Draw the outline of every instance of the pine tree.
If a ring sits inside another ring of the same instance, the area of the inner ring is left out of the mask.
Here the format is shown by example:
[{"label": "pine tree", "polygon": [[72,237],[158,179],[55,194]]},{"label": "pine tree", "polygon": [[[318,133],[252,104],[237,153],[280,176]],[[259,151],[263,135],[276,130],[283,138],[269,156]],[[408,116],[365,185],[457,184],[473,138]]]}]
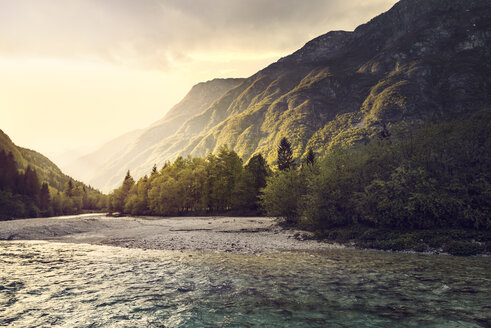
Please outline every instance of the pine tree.
[{"label": "pine tree", "polygon": [[73,196],[73,183],[71,179],[70,179],[66,185],[65,188],[65,192],[66,196],[71,197]]},{"label": "pine tree", "polygon": [[40,187],[39,180],[36,171],[29,166],[28,166],[24,174],[24,178],[25,194],[36,200],[37,197],[39,193]]},{"label": "pine tree", "polygon": [[281,139],[280,144],[278,148],[278,169],[281,171],[285,171],[291,168],[294,168],[295,166],[292,153],[291,144],[286,137],[285,137]]},{"label": "pine tree", "polygon": [[269,169],[265,160],[261,154],[258,154],[253,156],[245,167],[246,172],[250,172],[253,178],[253,187],[257,192],[266,186],[266,179],[269,174]]},{"label": "pine tree", "polygon": [[310,166],[313,166],[315,162],[315,155],[312,149],[313,148],[309,148],[307,155],[305,159],[305,163]]},{"label": "pine tree", "polygon": [[45,182],[44,182],[40,190],[39,201],[40,208],[42,211],[46,211],[48,209],[50,201],[50,196],[48,184]]},{"label": "pine tree", "polygon": [[131,175],[129,170],[128,170],[123,182],[123,190],[125,194],[127,194],[131,188],[135,183],[135,182]]},{"label": "pine tree", "polygon": [[152,169],[151,176],[152,177],[153,177],[157,175],[158,173],[156,164],[155,163]]},{"label": "pine tree", "polygon": [[248,163],[244,168],[244,172],[237,186],[237,195],[234,206],[241,211],[245,211],[244,214],[258,214],[261,191],[266,185],[266,179],[270,174],[270,170],[266,162],[261,154],[257,154],[250,159]]},{"label": "pine tree", "polygon": [[0,190],[5,190],[14,191],[19,187],[16,187],[16,181],[20,179],[18,178],[19,174],[17,170],[17,166],[14,158],[12,152],[7,153],[2,150],[0,153]]},{"label": "pine tree", "polygon": [[135,182],[131,175],[129,170],[128,170],[123,182],[122,186],[115,190],[111,198],[111,209],[118,212],[123,213],[124,211],[126,201],[131,189],[135,184]]}]

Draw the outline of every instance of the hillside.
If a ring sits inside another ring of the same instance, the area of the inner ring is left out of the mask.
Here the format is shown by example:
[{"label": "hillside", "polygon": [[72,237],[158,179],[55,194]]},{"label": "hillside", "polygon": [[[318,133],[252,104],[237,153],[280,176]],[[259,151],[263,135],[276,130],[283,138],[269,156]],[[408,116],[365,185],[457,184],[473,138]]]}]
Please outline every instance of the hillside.
[{"label": "hillside", "polygon": [[38,152],[15,145],[9,137],[0,129],[0,219],[16,217],[35,217],[40,215],[47,216],[78,213],[83,209],[88,210],[100,209],[105,206],[104,196],[94,189],[78,181],[74,180],[64,173],[50,160]]},{"label": "hillside", "polygon": [[24,170],[29,166],[37,171],[40,180],[47,182],[53,188],[59,191],[63,191],[65,185],[71,178],[65,174],[49,159],[36,151],[16,146],[6,134],[0,129],[0,150],[3,150],[7,153],[11,151],[19,169]]},{"label": "hillside", "polygon": [[[128,134],[112,141],[104,146],[99,150],[80,159],[79,165],[90,161],[90,171],[94,173],[86,181],[104,191],[110,191],[121,182],[128,169],[137,176],[144,176],[158,161],[152,162],[151,152],[163,140],[173,135],[186,120],[202,112],[229,90],[241,83],[243,79],[215,79],[210,81],[196,84],[181,101],[170,109],[162,119],[156,122],[149,127],[128,138]],[[119,147],[113,147],[116,143]],[[111,154],[111,150],[116,154]]]},{"label": "hillside", "polygon": [[277,147],[281,138],[287,136],[292,144],[295,158],[299,160],[311,146],[317,154],[326,154],[334,145],[363,143],[374,136],[385,126],[390,130],[399,125],[452,119],[463,113],[470,113],[490,105],[491,83],[491,4],[485,0],[401,0],[392,9],[350,32],[332,31],[309,42],[302,48],[244,80],[239,80],[213,101],[204,102],[193,111],[179,111],[181,115],[171,125],[165,118],[160,124],[169,124],[153,137],[159,122],[146,131],[121,155],[109,159],[106,167],[89,181],[107,190],[118,185],[129,168],[136,177],[147,174],[154,163],[159,165],[180,155],[202,156],[210,152],[215,152],[226,143],[246,161],[254,154],[261,152],[270,164],[275,162]]},{"label": "hillside", "polygon": [[79,158],[64,166],[62,165],[63,169],[69,174],[83,181],[89,181],[106,163],[108,159],[113,159],[120,155],[143,133],[144,129],[138,129],[126,133],[109,141],[95,151]]}]

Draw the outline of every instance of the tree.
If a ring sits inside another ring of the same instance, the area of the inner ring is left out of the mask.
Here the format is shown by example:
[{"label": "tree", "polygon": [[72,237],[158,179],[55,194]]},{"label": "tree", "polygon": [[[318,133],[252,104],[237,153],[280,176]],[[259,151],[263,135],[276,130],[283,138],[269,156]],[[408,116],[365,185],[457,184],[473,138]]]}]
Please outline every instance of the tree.
[{"label": "tree", "polygon": [[123,191],[126,193],[128,193],[131,188],[135,183],[135,182],[131,175],[129,170],[128,170],[123,182]]},{"label": "tree", "polygon": [[111,210],[113,210],[119,212],[124,212],[125,206],[125,202],[128,195],[135,182],[131,175],[129,170],[128,170],[123,182],[122,186],[114,191],[111,197]]},{"label": "tree", "polygon": [[262,189],[266,187],[266,180],[271,172],[266,162],[261,154],[257,154],[250,159],[248,163],[244,168],[244,172],[236,188],[236,195],[234,204],[237,209],[248,212],[244,214],[258,214],[260,205],[259,204],[260,198],[259,198],[262,193]]},{"label": "tree", "polygon": [[270,170],[262,154],[258,154],[253,156],[245,167],[245,170],[251,173],[253,177],[253,183],[254,189],[258,191],[266,186],[266,179],[270,174]]},{"label": "tree", "polygon": [[38,177],[36,171],[29,166],[28,166],[24,174],[24,178],[25,194],[31,197],[37,204],[40,188],[40,186]]},{"label": "tree", "polygon": [[289,225],[294,224],[299,222],[300,208],[300,202],[305,192],[305,182],[301,180],[297,170],[287,170],[285,171],[281,171],[268,179],[266,188],[264,188],[263,193],[260,197],[262,201],[262,205],[268,215],[284,219],[285,223]]},{"label": "tree", "polygon": [[315,155],[312,149],[313,148],[309,148],[308,152],[305,158],[305,163],[310,166],[313,166],[315,163]]},{"label": "tree", "polygon": [[156,164],[155,163],[152,169],[151,176],[152,177],[153,177],[159,174],[158,173],[158,172]]},{"label": "tree", "polygon": [[71,178],[67,183],[65,187],[65,192],[66,196],[71,197],[73,196],[73,183]]},{"label": "tree", "polygon": [[0,189],[6,190],[15,191],[16,187],[15,183],[18,178],[19,172],[18,174],[16,163],[14,158],[12,152],[6,153],[2,150],[0,153]]},{"label": "tree", "polygon": [[50,198],[49,187],[47,183],[45,182],[44,181],[40,190],[39,201],[40,209],[43,211],[47,211],[50,203]]},{"label": "tree", "polygon": [[379,139],[386,139],[391,137],[391,134],[387,127],[385,123],[382,124],[382,129],[379,133],[378,135]]},{"label": "tree", "polygon": [[218,154],[215,159],[210,161],[210,165],[208,169],[212,181],[210,198],[213,200],[213,203],[218,211],[224,210],[228,210],[231,206],[233,202],[234,191],[243,171],[242,161],[235,151],[229,150],[227,146],[222,146],[219,150]]},{"label": "tree", "polygon": [[285,171],[291,168],[294,168],[295,164],[293,158],[292,150],[291,148],[291,144],[286,137],[285,137],[281,139],[280,144],[278,148],[278,169],[281,171]]}]

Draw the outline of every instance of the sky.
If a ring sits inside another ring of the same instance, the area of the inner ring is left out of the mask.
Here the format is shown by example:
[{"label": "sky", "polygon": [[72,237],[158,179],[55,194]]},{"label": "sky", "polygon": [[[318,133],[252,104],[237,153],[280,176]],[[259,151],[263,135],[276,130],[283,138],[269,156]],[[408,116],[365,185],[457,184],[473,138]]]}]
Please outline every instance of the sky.
[{"label": "sky", "polygon": [[91,0],[0,0],[0,127],[17,145],[40,151],[58,164],[93,150],[105,142],[134,129],[143,128],[158,120],[197,83],[219,77],[246,77],[300,48],[311,39],[332,30],[351,30],[390,8],[397,0]]}]

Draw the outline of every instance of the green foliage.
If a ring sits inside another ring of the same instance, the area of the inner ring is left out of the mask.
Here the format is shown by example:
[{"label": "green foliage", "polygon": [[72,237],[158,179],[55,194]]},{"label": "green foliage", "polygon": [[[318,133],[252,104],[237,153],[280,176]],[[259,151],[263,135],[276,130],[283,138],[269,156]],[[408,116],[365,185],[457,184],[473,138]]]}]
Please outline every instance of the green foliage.
[{"label": "green foliage", "polygon": [[491,237],[489,232],[476,230],[462,229],[438,229],[406,230],[383,228],[376,228],[363,225],[350,225],[350,226],[327,229],[328,230],[317,230],[317,237],[333,242],[346,243],[364,248],[372,248],[376,249],[397,251],[408,250],[420,252],[430,251],[437,252],[445,252],[454,255],[461,255],[463,256],[474,255],[486,252],[486,243],[488,243]]},{"label": "green foliage", "polygon": [[[490,230],[491,224],[491,111],[485,110],[467,119],[428,125],[415,132],[405,132],[393,133],[385,127],[384,138],[374,138],[369,144],[355,149],[342,147],[333,149],[311,170],[290,171],[280,172],[269,179],[262,198],[264,207],[268,215],[282,217],[289,221],[318,231],[359,224],[400,229],[469,228]],[[396,249],[410,245],[411,241],[392,242],[378,246],[389,249]]]},{"label": "green foliage", "polygon": [[277,157],[278,164],[278,168],[280,171],[284,171],[290,169],[290,168],[294,168],[295,164],[291,147],[291,144],[286,137],[285,137],[281,139],[280,144],[278,148],[278,159]]},{"label": "green foliage", "polygon": [[268,179],[266,188],[263,189],[263,195],[261,195],[262,205],[269,216],[283,218],[286,224],[290,225],[299,223],[300,209],[300,201],[305,192],[305,184],[300,173],[295,170],[291,169],[284,171],[280,171]]},{"label": "green foliage", "polygon": [[366,174],[366,165],[368,158],[365,154],[359,153],[353,153],[349,150],[340,148],[334,150],[320,162],[319,169],[319,173],[314,175],[307,181],[308,187],[308,192],[303,196],[305,200],[305,206],[302,210],[304,221],[308,222],[313,227],[321,229],[336,226],[345,225],[357,220],[355,211],[356,205],[355,200],[352,196],[361,190],[361,182]]},{"label": "green foliage", "polygon": [[99,210],[105,208],[105,196],[94,189],[74,180],[62,173],[57,166],[44,156],[34,151],[16,146],[0,129],[0,219],[4,219],[72,214],[79,213],[83,210]]},{"label": "green foliage", "polygon": [[226,146],[220,148],[216,159],[209,159],[212,166],[208,172],[212,179],[210,179],[208,185],[210,189],[209,196],[210,197],[212,206],[216,211],[221,211],[230,209],[233,202],[235,187],[239,181],[243,172],[242,161],[238,155],[233,150],[229,150]]},{"label": "green foliage", "polygon": [[[87,193],[86,187],[80,184],[75,186],[70,179],[66,184],[65,191],[62,193],[53,188],[46,182],[41,183],[36,170],[32,168],[28,165],[25,171],[18,170],[13,154],[11,152],[7,154],[2,150],[0,153],[0,219],[7,219],[29,217],[48,216],[79,213],[84,209],[88,209],[92,210],[97,209],[96,202],[96,197],[92,194]],[[54,197],[51,193],[57,193]]]},{"label": "green foliage", "polygon": [[311,147],[310,147],[308,151],[306,157],[305,155],[305,159],[304,163],[309,166],[313,166],[315,163],[315,155]]},{"label": "green foliage", "polygon": [[266,187],[266,178],[271,175],[271,171],[268,166],[265,160],[261,154],[257,154],[252,157],[244,168],[244,171],[236,187],[234,201],[233,205],[239,212],[249,214],[256,214],[261,212],[260,203],[260,197],[262,194],[262,189]]},{"label": "green foliage", "polygon": [[40,209],[43,211],[47,211],[49,207],[50,202],[50,198],[49,187],[47,183],[45,181],[42,185],[42,186],[39,193],[39,201]]},{"label": "green foliage", "polygon": [[124,179],[122,186],[113,192],[111,199],[110,206],[110,210],[113,211],[123,213],[125,209],[126,201],[132,187],[134,186],[135,182],[131,175],[129,170]]},{"label": "green foliage", "polygon": [[260,189],[264,187],[270,171],[262,156],[256,154],[244,168],[241,160],[235,151],[223,145],[216,155],[210,153],[206,158],[192,157],[178,157],[173,163],[167,162],[159,173],[154,166],[149,179],[146,175],[135,184],[128,172],[121,187],[113,191],[109,198],[110,210],[136,215],[182,215],[193,214],[233,212],[247,214],[258,214],[260,209],[257,203]]},{"label": "green foliage", "polygon": [[452,255],[462,256],[466,256],[475,255],[483,252],[484,250],[484,246],[480,244],[474,242],[464,241],[450,241],[443,249],[444,251]]}]

